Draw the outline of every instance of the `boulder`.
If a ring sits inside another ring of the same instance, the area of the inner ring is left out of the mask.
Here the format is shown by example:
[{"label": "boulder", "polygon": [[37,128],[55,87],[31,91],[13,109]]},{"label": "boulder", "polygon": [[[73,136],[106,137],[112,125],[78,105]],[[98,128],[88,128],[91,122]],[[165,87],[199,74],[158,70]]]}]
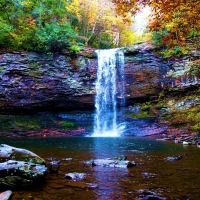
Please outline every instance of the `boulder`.
[{"label": "boulder", "polygon": [[7,160],[13,160],[29,162],[37,164],[45,164],[45,162],[44,160],[34,153],[28,150],[14,147],[4,144],[0,144],[0,162],[5,162]]},{"label": "boulder", "polygon": [[10,197],[12,193],[12,191],[8,190],[7,191],[0,193],[0,199],[3,200],[8,200]]},{"label": "boulder", "polygon": [[167,198],[157,195],[148,195],[144,198],[141,199],[143,200],[167,200]]},{"label": "boulder", "polygon": [[3,177],[7,176],[8,175],[25,177],[29,179],[36,179],[44,177],[45,172],[47,171],[47,167],[44,165],[37,164],[28,162],[21,161],[9,160],[8,161],[1,163],[0,164],[0,176]]},{"label": "boulder", "polygon": [[3,188],[13,188],[17,189],[24,188],[31,188],[33,184],[33,181],[28,179],[17,176],[7,176],[3,178],[0,178],[0,187]]},{"label": "boulder", "polygon": [[0,147],[0,187],[3,188],[13,188],[15,189],[28,188],[32,187],[35,183],[43,183],[43,182],[45,175],[46,170],[47,172],[47,168],[45,165],[45,161],[37,155],[32,152],[25,149],[16,148],[5,144],[1,144]]}]

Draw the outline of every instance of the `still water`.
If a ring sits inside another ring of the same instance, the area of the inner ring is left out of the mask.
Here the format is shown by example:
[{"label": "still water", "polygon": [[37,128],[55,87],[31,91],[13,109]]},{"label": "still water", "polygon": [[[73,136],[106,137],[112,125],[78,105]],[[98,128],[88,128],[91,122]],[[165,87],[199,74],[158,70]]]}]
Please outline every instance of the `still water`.
[{"label": "still water", "polygon": [[[5,143],[12,146],[28,149],[34,152],[46,160],[51,157],[59,159],[73,158],[73,161],[62,161],[58,174],[46,174],[46,182],[43,187],[35,189],[23,191],[15,191],[12,200],[32,199],[37,200],[48,200],[55,199],[59,200],[66,199],[72,199],[76,200],[83,199],[87,200],[94,199],[102,200],[129,199],[139,199],[141,190],[150,190],[156,193],[164,196],[168,199],[178,199],[182,200],[191,199],[200,199],[200,149],[195,146],[183,146],[172,142],[158,141],[146,138],[130,137],[104,138],[86,137],[58,137],[54,138],[1,138],[0,143]],[[127,169],[99,167],[100,166],[93,167],[84,163],[84,161],[99,158],[111,158],[126,154],[128,160],[136,162],[136,167]],[[65,173],[75,172],[86,173],[86,178],[78,183],[64,178]],[[174,162],[166,161],[165,157],[178,155],[184,156],[182,159]],[[88,183],[97,187],[92,188],[88,187]]]}]

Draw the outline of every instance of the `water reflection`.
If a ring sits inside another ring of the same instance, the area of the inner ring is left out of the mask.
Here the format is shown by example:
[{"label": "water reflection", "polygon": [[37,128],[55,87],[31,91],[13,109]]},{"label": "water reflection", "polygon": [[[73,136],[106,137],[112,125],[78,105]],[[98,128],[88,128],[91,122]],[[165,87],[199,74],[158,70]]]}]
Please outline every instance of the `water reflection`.
[{"label": "water reflection", "polygon": [[[127,168],[119,169],[121,168],[116,168],[102,167],[96,166],[94,167],[93,168],[93,174],[95,178],[95,183],[96,181],[99,185],[98,190],[95,191],[95,195],[96,199],[102,200],[107,199],[120,199],[122,189],[120,186],[121,177],[127,176],[128,170]],[[124,143],[123,139],[114,137],[115,138],[105,138],[99,137],[97,138],[93,138],[94,148],[92,152],[93,157],[97,159],[102,159],[119,157],[119,156],[123,155],[124,151],[123,144]]]}]

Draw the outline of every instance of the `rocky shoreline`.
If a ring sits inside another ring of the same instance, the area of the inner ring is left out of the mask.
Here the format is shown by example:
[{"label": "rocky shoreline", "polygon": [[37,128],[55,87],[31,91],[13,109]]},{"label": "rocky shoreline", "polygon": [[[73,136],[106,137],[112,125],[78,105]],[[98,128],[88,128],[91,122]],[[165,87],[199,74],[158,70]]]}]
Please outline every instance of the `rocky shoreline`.
[{"label": "rocky shoreline", "polygon": [[182,129],[172,128],[168,128],[164,133],[152,135],[146,137],[149,137],[156,140],[161,141],[172,141],[177,144],[190,145],[191,145],[195,146],[200,147],[200,134],[194,134],[186,130]]},{"label": "rocky shoreline", "polygon": [[[186,145],[195,145],[200,148],[200,135],[198,134],[194,134],[186,130],[182,129],[172,128],[168,128],[167,130],[160,133],[154,133],[142,136],[133,136],[135,135],[121,136],[122,137],[144,137],[154,139],[160,141],[174,141],[174,143]],[[49,138],[56,137],[83,137],[91,135],[91,132],[86,131],[84,128],[80,128],[76,130],[60,131],[52,130],[48,129],[44,129],[40,131],[29,131],[25,134],[18,134],[20,133],[14,134],[8,134],[10,135],[5,134],[4,136],[2,133],[1,137],[14,138],[20,138],[39,137],[46,138],[51,137]]]}]

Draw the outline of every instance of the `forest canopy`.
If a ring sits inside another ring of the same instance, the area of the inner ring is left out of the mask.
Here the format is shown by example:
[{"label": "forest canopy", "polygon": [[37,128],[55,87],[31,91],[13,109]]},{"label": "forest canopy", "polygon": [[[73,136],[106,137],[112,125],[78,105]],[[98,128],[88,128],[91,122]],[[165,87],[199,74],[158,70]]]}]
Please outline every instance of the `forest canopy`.
[{"label": "forest canopy", "polygon": [[[120,46],[128,43],[132,43],[133,33],[130,28],[131,22],[131,16],[129,13],[124,17],[120,16],[115,12],[114,5],[111,1],[107,0],[1,0],[0,9],[0,48],[20,49],[40,51],[46,51],[59,52],[66,48],[76,52],[79,50],[80,46],[90,46],[98,48],[108,48]],[[123,42],[121,38],[126,38]]]},{"label": "forest canopy", "polygon": [[180,0],[176,1],[172,0],[113,0],[116,6],[116,11],[123,16],[127,13],[134,15],[142,8],[148,6],[152,8],[152,13],[149,24],[149,30],[153,33],[153,37],[155,44],[160,45],[164,45],[169,48],[176,47],[184,45],[187,39],[193,37],[199,36],[200,22],[200,5],[199,0]]},{"label": "forest canopy", "polygon": [[[181,0],[177,1],[171,0],[84,0],[1,0],[0,9],[0,48],[32,50],[36,51],[53,52],[59,52],[65,49],[75,52],[79,51],[82,46],[88,46],[98,48],[110,48],[124,46],[133,44],[137,42],[149,40],[151,36],[155,45],[161,45],[179,50],[178,48],[183,46],[188,38],[192,37],[199,36],[200,10],[200,6],[197,0]],[[152,14],[150,18],[149,25],[145,33],[141,36],[133,32],[132,26],[135,14],[146,6],[150,6],[152,10]]]}]

